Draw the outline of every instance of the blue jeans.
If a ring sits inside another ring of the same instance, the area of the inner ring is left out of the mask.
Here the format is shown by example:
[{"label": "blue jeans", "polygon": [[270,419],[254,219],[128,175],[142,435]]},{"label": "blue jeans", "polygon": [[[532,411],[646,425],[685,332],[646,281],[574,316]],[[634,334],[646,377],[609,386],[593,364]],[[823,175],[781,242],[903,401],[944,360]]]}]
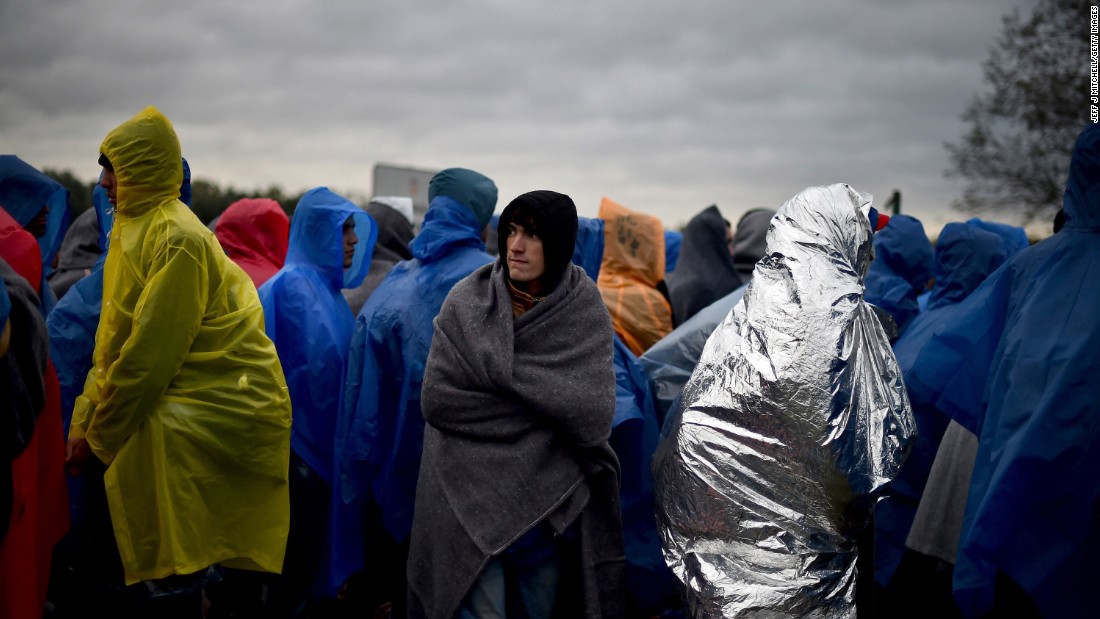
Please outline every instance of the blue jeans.
[{"label": "blue jeans", "polygon": [[[455,619],[506,619],[509,604],[514,607],[518,601],[526,611],[527,619],[551,619],[554,615],[554,608],[560,576],[560,561],[556,552],[552,552],[537,562],[527,560],[513,561],[507,550],[500,556],[491,558],[478,579],[471,588],[457,614]],[[509,600],[508,591],[513,592],[517,600]]]}]

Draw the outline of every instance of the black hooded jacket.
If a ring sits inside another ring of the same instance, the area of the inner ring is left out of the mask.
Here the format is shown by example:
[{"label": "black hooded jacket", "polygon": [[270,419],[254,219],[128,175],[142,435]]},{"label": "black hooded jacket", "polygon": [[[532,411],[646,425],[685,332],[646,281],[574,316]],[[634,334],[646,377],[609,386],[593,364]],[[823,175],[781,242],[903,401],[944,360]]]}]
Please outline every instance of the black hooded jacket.
[{"label": "black hooded jacket", "polygon": [[99,242],[100,233],[98,219],[95,209],[89,209],[76,218],[66,235],[60,249],[57,270],[49,276],[48,283],[58,299],[62,298],[71,286],[81,279],[93,269],[102,252]]},{"label": "black hooded jacket", "polygon": [[668,278],[668,289],[672,308],[674,325],[680,325],[700,310],[739,287],[742,282],[736,271],[727,240],[727,223],[716,206],[712,205],[698,214],[689,222],[684,230],[679,259],[676,268]]}]

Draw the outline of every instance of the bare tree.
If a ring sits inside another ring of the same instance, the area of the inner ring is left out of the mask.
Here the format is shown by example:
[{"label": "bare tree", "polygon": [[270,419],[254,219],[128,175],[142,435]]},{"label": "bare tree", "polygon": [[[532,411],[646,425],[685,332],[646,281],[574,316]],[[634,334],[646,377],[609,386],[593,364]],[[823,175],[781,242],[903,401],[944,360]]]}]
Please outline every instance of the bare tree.
[{"label": "bare tree", "polygon": [[1089,44],[1090,4],[1076,0],[1040,0],[1026,19],[1018,9],[1003,18],[1004,30],[983,66],[988,91],[975,97],[961,118],[969,125],[959,142],[945,144],[953,166],[945,172],[948,177],[962,177],[966,182],[962,197],[951,204],[956,209],[968,213],[991,212],[1018,217],[1023,224],[1052,217],[1061,206],[1070,155],[1078,132],[1090,121],[1089,92],[1090,49]]}]

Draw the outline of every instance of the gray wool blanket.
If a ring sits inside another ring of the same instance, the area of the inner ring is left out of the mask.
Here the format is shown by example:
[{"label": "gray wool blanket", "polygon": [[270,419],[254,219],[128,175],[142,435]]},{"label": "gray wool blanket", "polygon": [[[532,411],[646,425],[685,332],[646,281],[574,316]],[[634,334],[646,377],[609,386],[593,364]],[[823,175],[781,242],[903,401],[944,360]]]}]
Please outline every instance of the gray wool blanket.
[{"label": "gray wool blanket", "polygon": [[542,521],[560,533],[572,525],[579,535],[579,566],[563,566],[563,574],[579,575],[581,583],[573,616],[612,617],[621,616],[623,548],[618,499],[618,463],[608,443],[615,406],[612,324],[597,288],[581,269],[570,264],[561,282],[545,300],[515,319],[500,262],[479,269],[453,287],[436,319],[434,336],[424,375],[422,405],[426,426],[408,566],[410,617],[450,618],[488,561]]}]

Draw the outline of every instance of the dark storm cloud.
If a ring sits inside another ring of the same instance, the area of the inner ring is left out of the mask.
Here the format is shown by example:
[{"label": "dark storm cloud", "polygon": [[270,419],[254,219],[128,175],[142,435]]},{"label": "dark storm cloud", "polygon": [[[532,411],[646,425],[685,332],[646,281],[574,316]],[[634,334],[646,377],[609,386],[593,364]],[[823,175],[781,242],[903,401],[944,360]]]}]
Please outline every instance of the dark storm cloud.
[{"label": "dark storm cloud", "polygon": [[755,3],[560,2],[539,7],[503,2],[364,3],[242,2],[150,3],[9,0],[0,7],[0,150],[17,152],[35,165],[68,168],[89,179],[95,175],[94,153],[105,132],[151,102],[172,118],[196,175],[247,188],[280,183],[292,191],[323,183],[339,190],[369,193],[372,166],[378,161],[429,167],[460,165],[481,170],[499,182],[502,202],[533,187],[553,188],[573,194],[583,214],[594,215],[601,195],[657,215],[672,227],[715,201],[731,219],[750,206],[775,206],[807,185],[845,181],[884,200],[891,189],[901,188],[913,212],[939,213],[958,188],[941,176],[947,162],[942,143],[960,135],[959,113],[982,87],[980,67],[1012,3]]}]

